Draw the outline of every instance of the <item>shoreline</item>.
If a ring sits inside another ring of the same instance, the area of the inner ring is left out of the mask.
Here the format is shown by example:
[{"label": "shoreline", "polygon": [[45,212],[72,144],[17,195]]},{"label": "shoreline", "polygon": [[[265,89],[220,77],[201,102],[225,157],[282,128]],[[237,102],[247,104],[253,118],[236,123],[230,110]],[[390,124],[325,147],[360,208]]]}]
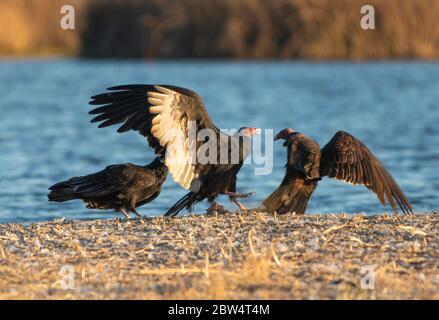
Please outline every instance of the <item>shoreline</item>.
[{"label": "shoreline", "polygon": [[417,214],[413,216],[348,214],[276,215],[257,212],[245,213],[228,213],[221,215],[192,215],[174,218],[150,217],[140,220],[58,220],[47,222],[0,224],[0,299],[439,299],[439,213]]}]

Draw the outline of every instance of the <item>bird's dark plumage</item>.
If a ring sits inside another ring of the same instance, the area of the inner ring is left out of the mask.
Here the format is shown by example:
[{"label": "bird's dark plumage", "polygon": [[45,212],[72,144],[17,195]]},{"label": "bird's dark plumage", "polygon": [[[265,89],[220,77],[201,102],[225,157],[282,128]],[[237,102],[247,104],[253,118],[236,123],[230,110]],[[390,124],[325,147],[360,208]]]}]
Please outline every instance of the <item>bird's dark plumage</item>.
[{"label": "bird's dark plumage", "polygon": [[87,208],[100,209],[105,210],[112,209],[119,211],[127,217],[130,211],[138,215],[136,208],[153,200],[160,194],[161,187],[166,178],[168,170],[158,157],[147,166],[141,166],[130,164],[122,164],[112,165],[99,172],[85,176],[77,177],[55,184],[49,188],[50,192],[48,196],[49,201],[63,202],[75,199],[82,199],[86,204]]},{"label": "bird's dark plumage", "polygon": [[[174,180],[186,189],[190,189],[191,193],[186,196],[169,210],[166,215],[176,215],[182,208],[189,208],[195,203],[207,198],[211,202],[220,194],[228,194],[234,202],[238,204],[236,200],[236,176],[247,154],[243,147],[242,140],[248,138],[227,135],[223,133],[213,124],[199,95],[188,89],[167,85],[125,85],[109,88],[110,92],[93,96],[90,105],[100,105],[89,113],[95,115],[91,122],[100,122],[99,127],[105,127],[120,124],[118,132],[133,130],[146,137],[150,146],[165,162]],[[218,140],[216,156],[205,163],[198,160],[198,152],[209,139]],[[204,129],[208,129],[210,136],[203,141],[191,135],[192,129],[196,134]],[[231,158],[232,144],[238,145],[239,155],[234,163]],[[227,150],[228,154],[225,162],[221,155],[222,150]],[[251,134],[255,128],[248,128]]]},{"label": "bird's dark plumage", "polygon": [[403,192],[390,174],[382,164],[364,144],[353,136],[346,132],[340,130],[321,150],[317,143],[305,135],[295,132],[291,129],[284,129],[275,137],[285,139],[284,146],[288,147],[288,158],[285,176],[281,184],[263,203],[267,210],[282,213],[295,212],[300,214],[305,212],[308,202],[320,179],[326,176],[344,181],[355,185],[360,184],[365,186],[376,194],[383,206],[388,202],[396,213],[398,206],[403,213],[412,213],[412,208],[408,200]]}]

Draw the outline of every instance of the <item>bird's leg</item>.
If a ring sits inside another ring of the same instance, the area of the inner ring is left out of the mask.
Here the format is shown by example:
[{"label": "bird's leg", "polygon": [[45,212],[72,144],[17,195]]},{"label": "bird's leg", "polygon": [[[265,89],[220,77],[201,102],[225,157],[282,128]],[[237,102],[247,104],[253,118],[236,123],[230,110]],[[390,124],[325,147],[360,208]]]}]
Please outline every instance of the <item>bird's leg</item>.
[{"label": "bird's leg", "polygon": [[239,198],[246,198],[252,195],[253,193],[254,192],[244,194],[226,191],[224,194],[228,195],[231,202],[232,202],[238,206],[241,211],[247,211],[248,209],[243,205],[239,202],[236,200]]},{"label": "bird's leg", "polygon": [[124,215],[126,219],[130,219],[130,215],[129,214],[125,208],[121,208],[119,211]]},{"label": "bird's leg", "polygon": [[133,210],[132,208],[132,212],[140,219],[143,219],[143,217],[135,208]]},{"label": "bird's leg", "polygon": [[247,211],[248,209],[243,205],[239,202],[237,201],[235,197],[229,196],[230,201],[237,205],[241,211]]},{"label": "bird's leg", "polygon": [[233,197],[234,199],[243,198],[247,198],[253,195],[254,193],[255,192],[243,193],[239,193],[227,191],[223,194],[230,196],[228,197]]}]

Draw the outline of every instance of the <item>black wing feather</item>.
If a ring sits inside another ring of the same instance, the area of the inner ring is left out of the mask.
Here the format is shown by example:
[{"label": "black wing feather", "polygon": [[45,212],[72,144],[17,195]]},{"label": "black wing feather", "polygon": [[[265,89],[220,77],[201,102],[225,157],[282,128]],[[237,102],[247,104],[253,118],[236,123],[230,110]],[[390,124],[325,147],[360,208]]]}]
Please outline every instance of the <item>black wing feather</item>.
[{"label": "black wing feather", "polygon": [[362,184],[375,193],[382,204],[385,205],[387,201],[395,212],[397,211],[397,204],[403,212],[409,214],[414,212],[407,198],[392,176],[385,168],[382,164],[364,144],[353,136],[348,133],[340,130],[327,144],[321,151],[320,175],[338,179],[353,184]]}]

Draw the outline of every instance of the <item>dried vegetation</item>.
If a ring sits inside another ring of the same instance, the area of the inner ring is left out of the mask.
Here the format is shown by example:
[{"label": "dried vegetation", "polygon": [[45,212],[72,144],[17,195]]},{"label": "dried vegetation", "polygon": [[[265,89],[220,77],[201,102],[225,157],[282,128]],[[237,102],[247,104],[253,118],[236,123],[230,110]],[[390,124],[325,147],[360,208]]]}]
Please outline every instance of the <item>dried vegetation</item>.
[{"label": "dried vegetation", "polygon": [[[435,213],[410,216],[379,215],[373,216],[339,214],[335,215],[278,216],[264,213],[253,212],[246,214],[229,213],[215,216],[196,215],[178,218],[148,218],[142,221],[136,220],[58,221],[26,225],[16,224],[0,225],[0,298],[7,299],[98,299],[321,299],[439,299],[439,215]],[[362,288],[361,280],[374,269],[374,290]],[[66,282],[69,267],[74,272],[74,282]]]},{"label": "dried vegetation", "polygon": [[[76,30],[64,30],[59,27],[61,6],[66,2],[62,0],[13,0],[0,3],[0,55],[59,55],[92,57],[183,58],[220,58],[253,59],[278,58],[283,59],[297,58],[316,59],[437,59],[439,55],[439,29],[436,24],[439,12],[439,2],[435,0],[335,0],[328,1],[314,0],[218,0],[214,1],[196,0],[72,0],[68,2],[76,8]],[[376,30],[363,30],[360,26],[362,15],[360,9],[364,4],[373,5],[375,9]]]}]

